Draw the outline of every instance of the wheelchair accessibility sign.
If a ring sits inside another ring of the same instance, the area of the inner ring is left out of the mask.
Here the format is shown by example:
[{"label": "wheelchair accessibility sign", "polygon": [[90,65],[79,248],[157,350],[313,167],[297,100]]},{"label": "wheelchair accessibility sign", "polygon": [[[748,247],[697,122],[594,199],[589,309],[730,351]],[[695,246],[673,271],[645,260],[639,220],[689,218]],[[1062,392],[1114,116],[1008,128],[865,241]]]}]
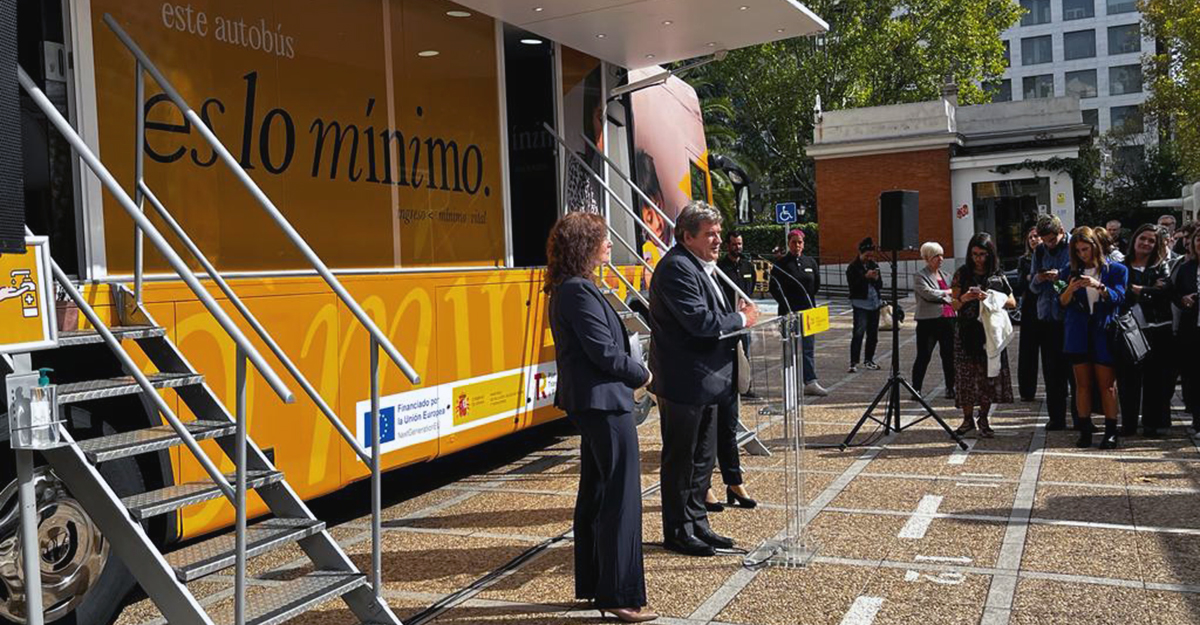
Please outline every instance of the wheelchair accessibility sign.
[{"label": "wheelchair accessibility sign", "polygon": [[785,203],[777,203],[775,206],[775,220],[777,224],[788,224],[798,222],[798,217],[797,204],[794,202],[789,202]]},{"label": "wheelchair accessibility sign", "polygon": [[57,330],[50,282],[48,238],[44,237],[27,237],[25,254],[0,254],[0,353],[25,352],[55,347],[57,339]]}]

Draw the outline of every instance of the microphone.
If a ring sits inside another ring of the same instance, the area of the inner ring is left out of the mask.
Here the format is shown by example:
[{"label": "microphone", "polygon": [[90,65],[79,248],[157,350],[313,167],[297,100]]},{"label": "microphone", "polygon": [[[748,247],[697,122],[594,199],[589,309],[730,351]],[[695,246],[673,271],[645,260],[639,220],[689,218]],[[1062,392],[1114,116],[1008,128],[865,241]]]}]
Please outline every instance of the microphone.
[{"label": "microphone", "polygon": [[[786,276],[799,287],[807,300],[810,308],[815,308],[816,306],[814,301],[802,282],[794,276],[780,268],[780,273]],[[750,254],[750,255],[772,263],[772,270],[777,266],[777,261],[768,258],[764,255],[758,254]],[[768,272],[768,279],[773,278],[775,272],[773,270]],[[783,289],[781,284],[780,290],[783,295],[783,299],[786,305],[787,295],[782,293]],[[776,278],[776,285],[781,283]],[[789,314],[792,312],[789,305]]]}]

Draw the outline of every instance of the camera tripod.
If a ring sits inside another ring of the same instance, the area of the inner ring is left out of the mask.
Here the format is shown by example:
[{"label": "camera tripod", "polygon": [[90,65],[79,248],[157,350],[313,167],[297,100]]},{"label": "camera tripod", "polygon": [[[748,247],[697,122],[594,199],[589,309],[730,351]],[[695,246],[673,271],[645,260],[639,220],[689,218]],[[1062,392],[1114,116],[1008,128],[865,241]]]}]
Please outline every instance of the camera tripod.
[{"label": "camera tripod", "polygon": [[[889,378],[840,446],[843,451],[850,445],[854,437],[868,420],[881,424],[884,428],[886,434],[899,433],[927,419],[933,418],[964,451],[969,447],[961,438],[937,413],[922,396],[900,373],[900,355],[899,324],[894,317],[891,331],[892,337],[891,369]],[[906,424],[901,423],[901,389],[906,390],[911,396],[924,410],[926,414]],[[894,311],[899,310],[897,277],[898,251],[894,248],[891,252],[891,300]],[[882,419],[874,415],[876,409],[887,396],[885,414]]]}]

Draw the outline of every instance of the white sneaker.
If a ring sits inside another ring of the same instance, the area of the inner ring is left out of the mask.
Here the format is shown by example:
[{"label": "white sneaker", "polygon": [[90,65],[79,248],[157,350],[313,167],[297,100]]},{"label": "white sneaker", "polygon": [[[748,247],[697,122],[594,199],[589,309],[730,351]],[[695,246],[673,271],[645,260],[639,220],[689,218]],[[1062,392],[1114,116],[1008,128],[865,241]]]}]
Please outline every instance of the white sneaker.
[{"label": "white sneaker", "polygon": [[823,397],[828,395],[828,390],[821,386],[818,381],[812,381],[814,382],[807,383],[804,388],[804,394],[808,396],[814,396]]}]

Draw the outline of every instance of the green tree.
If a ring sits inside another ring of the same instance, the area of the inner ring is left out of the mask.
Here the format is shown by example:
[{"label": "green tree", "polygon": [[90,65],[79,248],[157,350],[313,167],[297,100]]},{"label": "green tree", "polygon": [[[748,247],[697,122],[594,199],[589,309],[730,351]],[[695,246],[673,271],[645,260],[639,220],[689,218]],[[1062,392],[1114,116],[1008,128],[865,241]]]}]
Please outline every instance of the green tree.
[{"label": "green tree", "polygon": [[1139,7],[1142,12],[1144,33],[1157,42],[1156,51],[1144,58],[1145,78],[1151,94],[1147,104],[1148,111],[1158,121],[1163,133],[1173,135],[1178,145],[1193,147],[1180,153],[1184,172],[1190,180],[1200,179],[1200,152],[1193,148],[1200,144],[1200,3],[1195,0],[1140,0]]},{"label": "green tree", "polygon": [[708,125],[733,132],[710,133],[710,148],[737,159],[765,190],[757,199],[760,204],[789,198],[811,206],[815,204],[814,168],[805,151],[812,139],[814,112],[819,98],[823,110],[831,110],[921,101],[937,98],[947,76],[958,85],[960,102],[967,104],[985,102],[989,97],[979,85],[997,79],[1005,69],[1004,46],[999,34],[1016,22],[1022,10],[1011,0],[812,0],[806,4],[830,23],[830,31],[822,36],[794,38],[731,52],[725,60],[702,67],[687,77],[705,102],[719,101],[729,103],[705,117]]}]

